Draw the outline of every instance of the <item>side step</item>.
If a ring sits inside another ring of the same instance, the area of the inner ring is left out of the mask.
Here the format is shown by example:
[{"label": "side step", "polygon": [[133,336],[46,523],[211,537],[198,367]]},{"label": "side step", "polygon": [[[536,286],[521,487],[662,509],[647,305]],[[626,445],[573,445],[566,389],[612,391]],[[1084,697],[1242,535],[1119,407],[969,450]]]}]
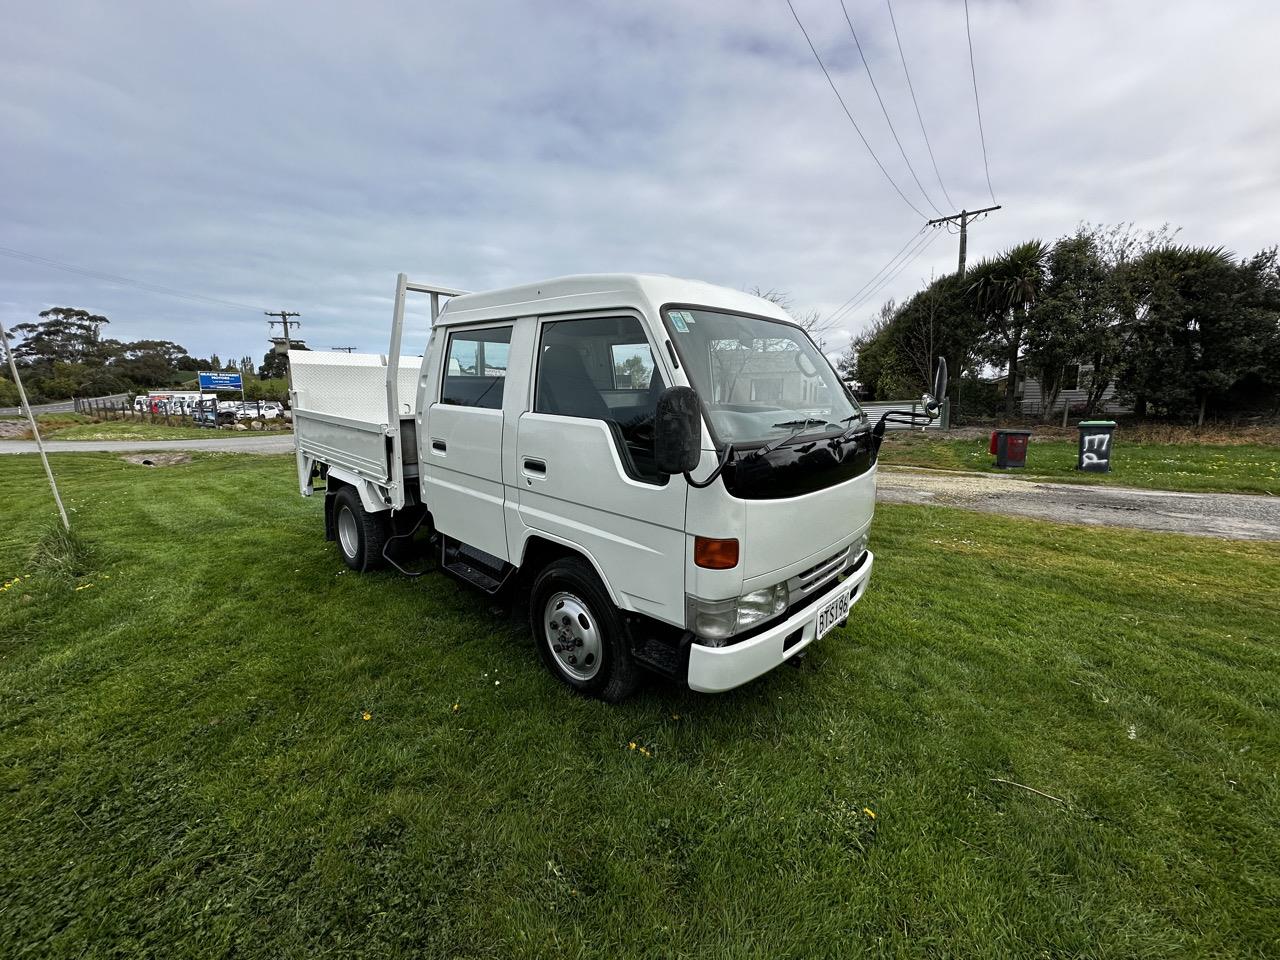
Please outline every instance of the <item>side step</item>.
[{"label": "side step", "polygon": [[443,569],[489,594],[496,594],[507,581],[515,569],[513,565],[480,549],[468,545],[448,536],[442,536],[442,556],[441,565]]}]

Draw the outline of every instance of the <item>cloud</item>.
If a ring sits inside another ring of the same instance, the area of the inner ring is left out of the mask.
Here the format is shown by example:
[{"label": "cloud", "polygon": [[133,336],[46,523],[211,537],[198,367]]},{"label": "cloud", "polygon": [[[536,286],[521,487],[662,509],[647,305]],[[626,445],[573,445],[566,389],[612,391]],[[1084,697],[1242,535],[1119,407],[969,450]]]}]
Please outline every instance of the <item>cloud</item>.
[{"label": "cloud", "polygon": [[[384,349],[395,272],[475,290],[568,273],[627,270],[675,273],[733,286],[786,288],[800,309],[832,310],[863,285],[920,226],[920,218],[893,193],[839,110],[783,2],[377,5],[220,3],[189,9],[168,5],[31,4],[12,14],[0,43],[0,177],[0,244],[95,269],[271,309],[297,309],[310,344]],[[1081,220],[1180,224],[1187,242],[1221,244],[1242,254],[1273,243],[1280,188],[1271,172],[1280,147],[1275,88],[1266,84],[1280,13],[1272,4],[978,2],[970,4],[994,189],[1004,209],[971,230],[969,256],[976,260],[1029,236],[1061,236]],[[200,354],[259,355],[266,349],[266,319],[254,313],[188,303],[0,257],[0,313],[15,323],[54,303],[74,304],[110,315],[114,336],[171,336]],[[962,8],[954,0],[923,0],[894,7],[941,175],[954,201],[971,209],[989,203],[973,111]],[[794,0],[855,116],[893,177],[921,210],[931,214],[892,142],[836,3]],[[882,93],[925,191],[946,208],[918,131],[884,6],[848,4]],[[883,298],[907,296],[926,277],[955,269],[955,238],[942,236],[826,338],[830,350],[868,320]]]}]

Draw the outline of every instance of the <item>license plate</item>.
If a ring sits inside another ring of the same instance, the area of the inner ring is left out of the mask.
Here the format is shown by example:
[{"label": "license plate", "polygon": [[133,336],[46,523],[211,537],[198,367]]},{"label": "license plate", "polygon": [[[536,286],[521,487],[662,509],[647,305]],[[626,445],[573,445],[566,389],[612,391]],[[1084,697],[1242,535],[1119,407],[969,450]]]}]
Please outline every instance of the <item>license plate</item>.
[{"label": "license plate", "polygon": [[819,639],[847,618],[849,614],[851,590],[845,590],[833,599],[819,612],[816,624],[815,639]]}]

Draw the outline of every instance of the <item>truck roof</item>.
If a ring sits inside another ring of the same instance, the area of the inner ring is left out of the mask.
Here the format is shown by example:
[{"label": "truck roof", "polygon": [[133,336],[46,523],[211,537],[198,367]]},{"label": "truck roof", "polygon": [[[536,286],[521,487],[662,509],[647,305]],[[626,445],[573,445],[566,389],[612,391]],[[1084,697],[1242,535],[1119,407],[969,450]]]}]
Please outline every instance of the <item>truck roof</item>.
[{"label": "truck roof", "polygon": [[618,274],[572,275],[501,289],[457,296],[447,302],[436,322],[441,325],[478,322],[524,316],[632,307],[655,311],[668,304],[716,308],[785,320],[792,320],[782,308],[768,300],[737,290],[698,281],[653,274]]}]

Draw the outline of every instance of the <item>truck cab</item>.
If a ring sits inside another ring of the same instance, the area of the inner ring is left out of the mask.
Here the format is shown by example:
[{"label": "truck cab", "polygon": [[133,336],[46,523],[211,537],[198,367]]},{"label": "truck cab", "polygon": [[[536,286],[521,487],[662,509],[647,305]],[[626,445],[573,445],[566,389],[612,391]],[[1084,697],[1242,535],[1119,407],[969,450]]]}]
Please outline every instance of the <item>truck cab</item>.
[{"label": "truck cab", "polygon": [[[742,292],[666,276],[600,275],[567,277],[493,292],[468,294],[409,282],[401,275],[388,355],[290,353],[300,491],[308,496],[323,483],[326,533],[352,568],[365,571],[396,559],[390,545],[426,529],[440,568],[491,594],[511,592],[522,596],[539,653],[554,676],[578,691],[616,702],[631,692],[644,669],[706,692],[726,691],[758,677],[842,625],[865,592],[874,560],[866,544],[874,509],[878,435],[813,339],[776,304]],[[400,357],[406,295],[416,291],[431,297],[431,324],[421,357]]]}]

